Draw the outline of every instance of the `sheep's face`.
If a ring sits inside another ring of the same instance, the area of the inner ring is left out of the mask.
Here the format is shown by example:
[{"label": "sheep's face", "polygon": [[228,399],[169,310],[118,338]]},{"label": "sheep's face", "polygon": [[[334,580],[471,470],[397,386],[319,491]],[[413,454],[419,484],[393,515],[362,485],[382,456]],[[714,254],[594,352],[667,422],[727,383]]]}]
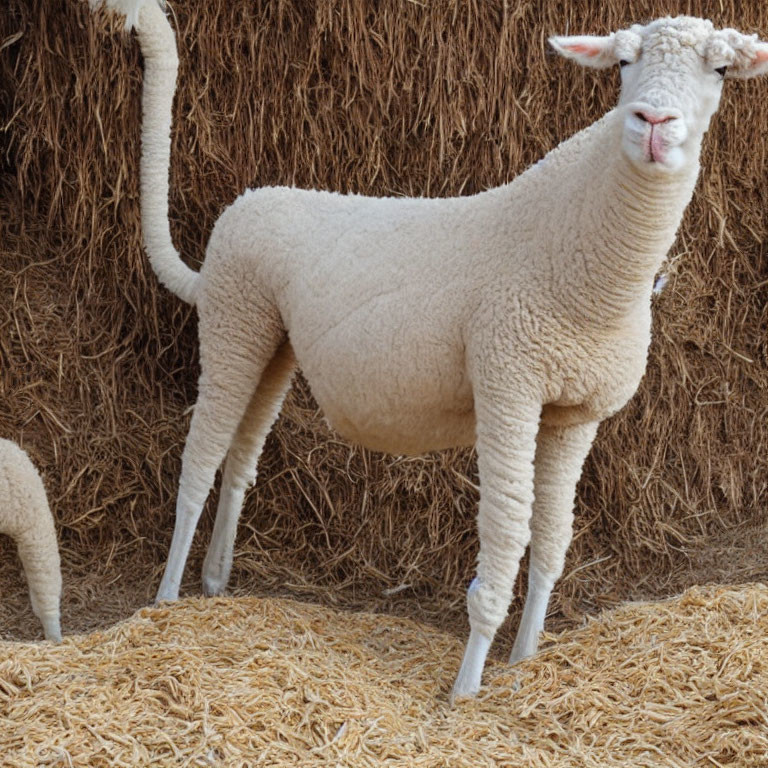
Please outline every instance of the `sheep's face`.
[{"label": "sheep's face", "polygon": [[602,68],[617,65],[621,67],[621,92],[618,108],[623,114],[622,149],[633,163],[647,170],[661,172],[678,171],[697,163],[702,138],[719,103],[724,79],[728,77],[747,78],[768,72],[768,44],[759,41],[756,35],[747,36],[733,29],[716,30],[710,21],[691,17],[662,18],[644,26],[639,25],[605,36],[553,37],[549,41],[558,52],[587,66]]}]

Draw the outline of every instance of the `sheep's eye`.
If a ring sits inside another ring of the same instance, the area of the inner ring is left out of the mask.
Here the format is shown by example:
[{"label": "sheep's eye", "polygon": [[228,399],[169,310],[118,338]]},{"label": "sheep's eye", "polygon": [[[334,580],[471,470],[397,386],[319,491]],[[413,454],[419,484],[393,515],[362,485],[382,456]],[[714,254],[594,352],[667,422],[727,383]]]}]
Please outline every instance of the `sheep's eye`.
[{"label": "sheep's eye", "polygon": [[619,66],[622,68],[631,63],[627,60],[620,60],[619,62]]},{"label": "sheep's eye", "polygon": [[723,66],[715,69],[716,72],[722,76],[720,77],[724,77],[727,69],[727,66]]}]

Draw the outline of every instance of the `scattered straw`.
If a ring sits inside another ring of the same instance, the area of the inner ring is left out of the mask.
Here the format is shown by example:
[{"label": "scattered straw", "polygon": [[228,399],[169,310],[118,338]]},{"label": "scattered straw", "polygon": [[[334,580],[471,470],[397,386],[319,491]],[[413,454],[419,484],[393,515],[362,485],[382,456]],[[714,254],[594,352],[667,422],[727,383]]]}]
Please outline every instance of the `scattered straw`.
[{"label": "scattered straw", "polygon": [[733,588],[695,588],[668,602],[629,604],[548,641],[544,652],[516,668],[492,662],[478,700],[462,700],[453,711],[445,704],[463,645],[455,638],[405,619],[343,612],[292,601],[224,598],[186,600],[172,607],[146,608],[108,631],[70,638],[61,645],[0,643],[0,750],[5,768],[36,766],[266,766],[523,766],[527,768],[704,767],[764,768],[768,763],[768,590],[763,584]]}]

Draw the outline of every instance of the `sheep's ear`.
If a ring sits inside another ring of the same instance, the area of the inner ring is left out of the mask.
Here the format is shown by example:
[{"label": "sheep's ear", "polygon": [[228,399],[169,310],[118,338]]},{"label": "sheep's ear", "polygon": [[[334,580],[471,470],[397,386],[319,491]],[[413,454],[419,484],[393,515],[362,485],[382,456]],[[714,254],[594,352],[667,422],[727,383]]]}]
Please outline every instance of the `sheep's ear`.
[{"label": "sheep's ear", "polygon": [[768,73],[768,43],[757,40],[751,45],[747,46],[737,53],[735,62],[729,66],[726,72],[726,77],[746,79],[761,75]]},{"label": "sheep's ear", "polygon": [[567,58],[573,59],[583,66],[598,68],[604,68],[612,66],[618,62],[614,50],[614,34],[607,36],[557,36],[549,38],[549,42],[556,51]]}]

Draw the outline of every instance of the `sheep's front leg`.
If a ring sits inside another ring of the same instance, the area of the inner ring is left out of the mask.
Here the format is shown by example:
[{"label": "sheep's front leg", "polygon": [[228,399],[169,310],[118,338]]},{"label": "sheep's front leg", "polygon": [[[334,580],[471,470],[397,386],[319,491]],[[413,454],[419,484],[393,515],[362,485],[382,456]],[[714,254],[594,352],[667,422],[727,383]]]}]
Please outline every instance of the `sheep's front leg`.
[{"label": "sheep's front leg", "polygon": [[496,631],[507,614],[520,561],[530,538],[529,525],[533,496],[535,449],[541,406],[535,402],[518,402],[495,391],[484,395],[476,392],[477,446],[480,493],[478,524],[480,544],[476,577],[468,591],[467,600],[471,632],[464,656],[451,696],[451,702],[458,696],[473,695],[478,691],[487,654]]},{"label": "sheep's front leg", "polygon": [[41,622],[46,639],[58,642],[62,640],[60,624],[60,600],[62,585],[60,566],[60,559],[54,524],[42,490],[44,507],[40,505],[41,516],[36,520],[37,524],[20,533],[16,539],[20,559],[27,579],[31,604],[34,612]]},{"label": "sheep's front leg", "polygon": [[563,570],[566,553],[572,537],[573,510],[576,485],[581,475],[583,464],[596,434],[598,422],[566,427],[541,426],[537,441],[533,512],[531,522],[530,560],[527,597],[509,663],[514,663],[535,653],[538,645],[538,637],[543,628],[547,607],[553,587]]}]

